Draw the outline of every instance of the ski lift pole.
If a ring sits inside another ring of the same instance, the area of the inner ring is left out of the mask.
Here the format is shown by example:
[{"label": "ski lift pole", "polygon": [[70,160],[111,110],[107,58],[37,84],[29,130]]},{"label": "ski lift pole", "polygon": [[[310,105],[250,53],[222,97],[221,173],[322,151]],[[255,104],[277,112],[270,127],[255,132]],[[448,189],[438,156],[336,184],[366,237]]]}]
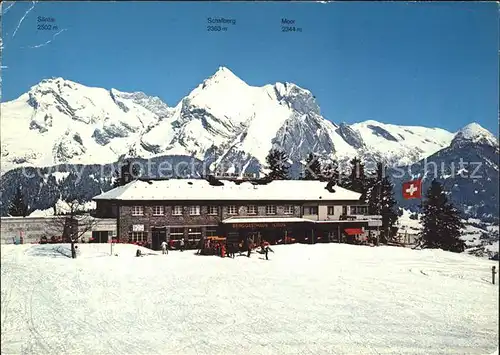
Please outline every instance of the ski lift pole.
[{"label": "ski lift pole", "polygon": [[492,266],[492,283],[494,286],[495,282],[496,266]]}]

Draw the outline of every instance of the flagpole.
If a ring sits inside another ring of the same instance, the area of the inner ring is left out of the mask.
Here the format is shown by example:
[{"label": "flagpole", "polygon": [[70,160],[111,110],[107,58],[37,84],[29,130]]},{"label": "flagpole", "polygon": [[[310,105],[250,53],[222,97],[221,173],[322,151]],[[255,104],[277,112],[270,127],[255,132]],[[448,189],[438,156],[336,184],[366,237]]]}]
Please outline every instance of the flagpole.
[{"label": "flagpole", "polygon": [[[420,180],[420,214],[423,214],[423,184],[424,176],[422,176],[422,178]],[[421,220],[419,219],[418,219],[419,221]]]}]

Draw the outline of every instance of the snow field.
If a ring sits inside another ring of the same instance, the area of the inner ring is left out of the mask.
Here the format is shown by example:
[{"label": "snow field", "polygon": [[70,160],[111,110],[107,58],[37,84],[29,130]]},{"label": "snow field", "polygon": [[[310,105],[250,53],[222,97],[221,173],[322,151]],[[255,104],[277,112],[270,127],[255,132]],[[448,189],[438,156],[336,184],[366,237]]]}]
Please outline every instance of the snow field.
[{"label": "snow field", "polygon": [[80,256],[74,261],[55,251],[69,246],[37,245],[2,245],[1,291],[2,299],[2,354],[325,354],[492,354],[498,346],[498,285],[491,285],[491,261],[465,255],[433,250],[417,251],[403,248],[354,246],[341,244],[275,246],[268,262],[256,253],[249,259],[243,256],[233,259],[193,255],[193,251],[135,257],[136,246],[115,244],[114,251],[119,256],[109,256],[110,245],[79,244]]}]

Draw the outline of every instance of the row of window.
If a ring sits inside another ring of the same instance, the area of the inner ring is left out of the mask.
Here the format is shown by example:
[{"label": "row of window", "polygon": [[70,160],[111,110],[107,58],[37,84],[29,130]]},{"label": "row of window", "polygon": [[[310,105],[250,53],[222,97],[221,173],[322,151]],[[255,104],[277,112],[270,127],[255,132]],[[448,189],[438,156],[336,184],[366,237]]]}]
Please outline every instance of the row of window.
[{"label": "row of window", "polygon": [[[202,229],[199,227],[192,227],[187,229],[187,239],[196,241],[201,239],[202,233]],[[185,228],[179,228],[174,227],[170,228],[169,239],[172,240],[179,240],[184,238],[185,234]],[[148,238],[148,232],[129,232],[129,239],[133,242],[146,242]],[[217,230],[214,228],[206,228],[206,236],[209,237],[217,236]]]},{"label": "row of window", "polygon": [[[368,212],[368,206],[350,206],[350,214],[358,214],[363,215]],[[303,209],[303,215],[318,215],[318,206],[305,206]],[[197,216],[201,214],[201,207],[197,205],[188,206],[189,210],[189,215],[193,216]],[[165,210],[164,206],[153,206],[153,216],[165,216]],[[132,211],[132,216],[144,216],[144,206],[133,206]],[[237,215],[239,212],[239,206],[234,205],[225,206],[229,215]],[[183,206],[173,206],[172,211],[172,216],[179,216],[183,215]],[[258,206],[254,205],[246,206],[248,215],[258,215]],[[277,206],[273,205],[267,205],[265,211],[267,215],[275,215],[277,212]],[[208,215],[219,215],[219,206],[212,206],[208,206]],[[284,208],[284,214],[294,214],[294,205],[286,205]],[[335,215],[335,206],[328,206],[327,211],[327,215]],[[348,206],[342,206],[342,214],[348,214]]]},{"label": "row of window", "polygon": [[[144,206],[132,206],[132,216],[144,216]],[[188,206],[189,210],[189,215],[196,216],[201,214],[201,207],[198,205]],[[164,206],[153,206],[152,211],[154,216],[161,216],[165,215],[165,210]],[[232,215],[236,215],[240,212],[238,206],[234,205],[226,206],[228,214]],[[172,216],[179,216],[183,215],[183,206],[173,206],[172,211]],[[258,206],[254,205],[246,206],[248,215],[258,215]],[[266,214],[271,215],[275,215],[277,212],[277,206],[272,205],[268,205],[266,208]],[[208,215],[219,215],[219,206],[208,206]],[[294,206],[288,205],[284,207],[284,214],[294,214]]]}]

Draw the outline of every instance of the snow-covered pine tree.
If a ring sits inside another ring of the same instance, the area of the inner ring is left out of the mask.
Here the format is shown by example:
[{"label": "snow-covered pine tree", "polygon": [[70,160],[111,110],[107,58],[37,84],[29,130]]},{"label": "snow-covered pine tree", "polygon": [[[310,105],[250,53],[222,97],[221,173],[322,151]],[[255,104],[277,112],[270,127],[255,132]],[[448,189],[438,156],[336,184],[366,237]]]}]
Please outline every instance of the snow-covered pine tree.
[{"label": "snow-covered pine tree", "polygon": [[29,213],[29,209],[30,209],[28,205],[25,201],[24,195],[22,191],[22,187],[19,185],[16,190],[16,192],[9,206],[8,213],[11,216],[19,216],[26,217]]},{"label": "snow-covered pine tree", "polygon": [[271,180],[285,180],[289,179],[289,173],[290,165],[288,162],[288,158],[285,152],[277,149],[272,149],[269,153],[266,158],[267,167],[270,171],[266,176]]},{"label": "snow-covered pine tree", "polygon": [[424,204],[422,220],[423,227],[421,237],[421,243],[423,248],[442,248],[440,249],[456,252],[462,252],[465,248],[465,244],[460,238],[460,230],[463,226],[458,212],[448,200],[441,184],[434,178],[426,194],[426,200]]},{"label": "snow-covered pine tree", "polygon": [[303,174],[302,179],[305,180],[318,180],[321,178],[322,174],[322,167],[318,156],[312,153],[310,153],[306,159],[306,165],[303,169]]}]

